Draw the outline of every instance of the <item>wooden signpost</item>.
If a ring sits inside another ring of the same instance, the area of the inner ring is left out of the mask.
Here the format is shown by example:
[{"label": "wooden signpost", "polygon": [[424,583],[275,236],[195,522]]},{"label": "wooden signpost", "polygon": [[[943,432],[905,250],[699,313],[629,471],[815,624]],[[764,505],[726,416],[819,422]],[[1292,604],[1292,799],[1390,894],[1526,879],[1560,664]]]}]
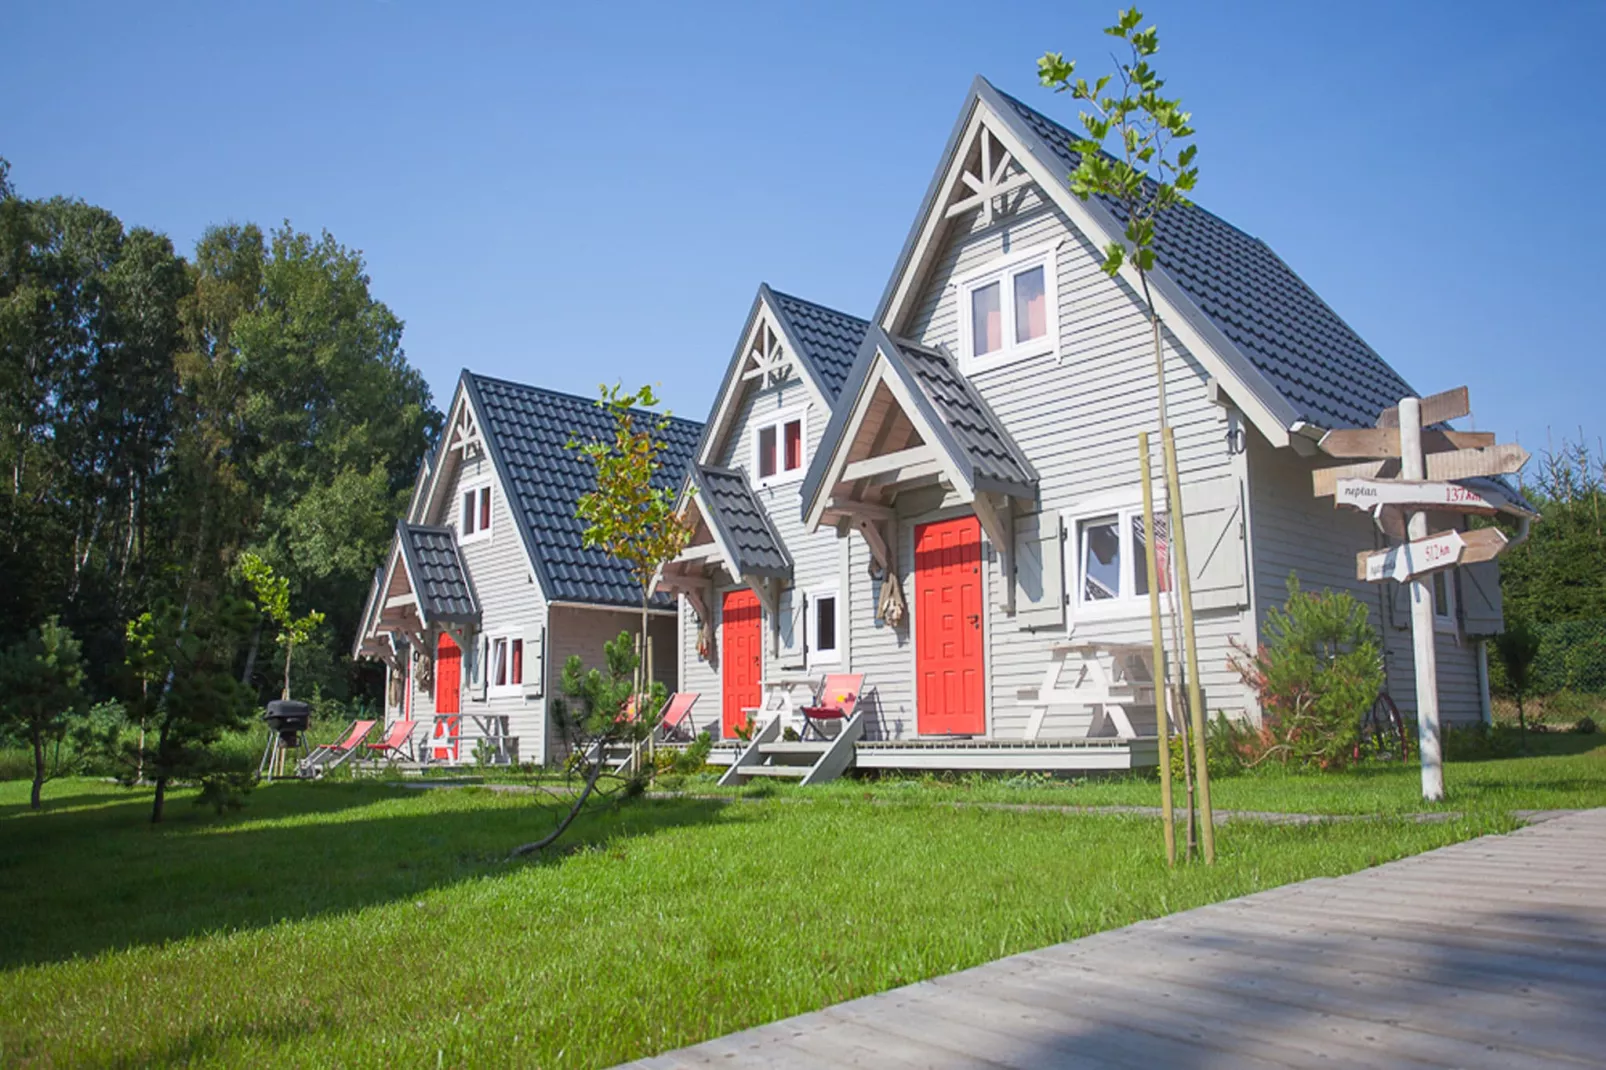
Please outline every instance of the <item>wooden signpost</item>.
[{"label": "wooden signpost", "polygon": [[[1423,427],[1471,415],[1468,391],[1462,387],[1423,399],[1407,398],[1381,414],[1375,427],[1328,430],[1319,443],[1323,452],[1336,459],[1366,458],[1360,462],[1319,469],[1312,474],[1314,495],[1334,497],[1335,504],[1370,511],[1383,532],[1402,541],[1385,550],[1357,554],[1357,578],[1370,582],[1401,582],[1410,586],[1423,797],[1432,802],[1444,797],[1439,717],[1432,580],[1435,573],[1458,565],[1493,560],[1510,542],[1498,528],[1428,534],[1428,512],[1532,517],[1532,510],[1485,477],[1515,474],[1530,457],[1520,445],[1496,443],[1492,434]],[[1457,481],[1484,478],[1471,488]]]},{"label": "wooden signpost", "polygon": [[1378,582],[1390,579],[1400,582],[1449,567],[1491,560],[1504,549],[1508,541],[1504,533],[1495,527],[1466,532],[1454,531],[1441,532],[1419,542],[1409,542],[1381,551],[1362,551],[1357,556],[1357,578],[1371,582]]},{"label": "wooden signpost", "polygon": [[[1446,481],[1514,474],[1524,466],[1529,458],[1529,453],[1518,444],[1453,449],[1426,455],[1424,479]],[[1337,481],[1343,479],[1390,479],[1398,477],[1412,478],[1405,474],[1400,458],[1384,458],[1317,470],[1313,475],[1316,496],[1327,496],[1333,494]]]}]

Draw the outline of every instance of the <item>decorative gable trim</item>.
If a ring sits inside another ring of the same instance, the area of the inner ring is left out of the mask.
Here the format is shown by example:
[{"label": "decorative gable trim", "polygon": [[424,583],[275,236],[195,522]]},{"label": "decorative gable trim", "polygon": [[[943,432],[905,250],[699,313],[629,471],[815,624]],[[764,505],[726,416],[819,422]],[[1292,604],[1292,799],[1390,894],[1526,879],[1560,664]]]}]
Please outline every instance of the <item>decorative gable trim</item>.
[{"label": "decorative gable trim", "polygon": [[[407,513],[408,523],[426,525],[442,516],[441,511],[455,505],[444,500],[449,488],[444,475],[449,471],[455,474],[473,451],[482,451],[491,461],[493,502],[499,497],[513,519],[513,526],[518,532],[527,563],[544,600],[551,601],[552,586],[518,511],[506,465],[480,414],[483,407],[479,402],[472,375],[465,369],[461,374],[448,415],[446,428],[428,460]],[[458,454],[458,464],[449,464],[453,453]]]},{"label": "decorative gable trim", "polygon": [[[1082,201],[1071,192],[1049,147],[1023,123],[991,84],[979,76],[974,82],[919,212],[873,320],[885,330],[896,333],[914,311],[919,290],[940,250],[951,217],[997,202],[1002,187],[1019,178],[1005,193],[1034,182],[1088,239],[1100,245],[1120,238],[1124,229],[1097,200]],[[1163,269],[1156,267],[1148,276],[1155,303],[1166,326],[1221,385],[1246,416],[1274,446],[1290,446],[1290,431],[1300,417],[1280,392],[1203,313]],[[1000,156],[991,176],[965,170],[971,151],[984,129],[1026,178],[1000,167],[1005,157]],[[1136,289],[1140,283],[1130,261],[1121,269],[1126,282]],[[984,191],[992,191],[980,205],[969,204]]]},{"label": "decorative gable trim", "polygon": [[812,401],[827,412],[831,407],[829,396],[813,366],[777,308],[768,284],[761,284],[707,422],[695,456],[696,464],[713,464],[732,431],[747,387],[755,382],[758,389],[798,379],[805,385]]},{"label": "decorative gable trim", "polygon": [[958,182],[952,185],[943,213],[943,219],[952,219],[979,209],[984,225],[992,225],[996,213],[1006,208],[1005,202],[1011,193],[1033,184],[1034,178],[1016,159],[1014,155],[993,133],[987,123],[978,116],[971,124],[968,136],[977,158],[971,160],[971,152],[959,152],[954,159],[959,165]]}]

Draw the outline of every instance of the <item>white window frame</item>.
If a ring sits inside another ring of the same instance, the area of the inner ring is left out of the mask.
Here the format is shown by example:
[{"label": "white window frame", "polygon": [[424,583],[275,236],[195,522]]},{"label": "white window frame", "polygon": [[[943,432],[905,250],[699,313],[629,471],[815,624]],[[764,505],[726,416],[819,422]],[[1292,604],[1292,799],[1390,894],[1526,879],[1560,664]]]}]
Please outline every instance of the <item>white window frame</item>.
[{"label": "white window frame", "polygon": [[[1039,246],[1013,252],[991,261],[956,280],[960,317],[960,366],[963,373],[972,374],[1026,359],[1056,353],[1059,346],[1059,306],[1057,288],[1057,248],[1050,246]],[[1014,342],[1016,332],[1014,293],[1014,277],[1038,267],[1043,267],[1046,310],[1045,335],[1023,343]],[[995,282],[999,283],[1003,346],[999,349],[980,356],[974,353],[973,293]]]},{"label": "white window frame", "polygon": [[[842,593],[836,585],[830,585],[811,589],[807,594],[805,618],[805,640],[808,652],[809,665],[840,664],[842,657],[844,616]],[[822,598],[834,599],[833,617],[835,646],[827,651],[817,645],[818,632],[816,623],[819,603]]]},{"label": "white window frame", "polygon": [[525,632],[522,628],[509,631],[490,633],[485,637],[485,679],[488,697],[521,697],[524,693],[524,677],[529,671],[529,649],[522,650],[521,679],[517,681],[510,680],[500,685],[496,683],[497,653],[498,644],[505,644],[504,656],[509,659],[509,673],[511,677],[511,655],[514,642],[525,646]]},{"label": "white window frame", "polygon": [[[763,488],[801,481],[809,465],[809,435],[807,406],[799,406],[776,411],[755,422],[750,429],[750,449],[751,463],[749,475],[756,487]],[[800,464],[793,470],[784,470],[784,427],[795,420],[800,424]],[[776,473],[768,477],[761,476],[759,447],[761,434],[765,429],[774,429],[776,438]]]},{"label": "white window frame", "polygon": [[[1143,555],[1135,555],[1132,528],[1133,519],[1142,515],[1141,493],[1122,493],[1089,500],[1061,511],[1065,534],[1062,549],[1062,561],[1067,593],[1067,632],[1079,622],[1132,619],[1147,616],[1149,611],[1148,594],[1136,594],[1138,569],[1147,569]],[[1122,571],[1120,597],[1094,602],[1085,601],[1082,567],[1081,523],[1113,514],[1117,517]],[[1163,496],[1157,496],[1154,506],[1155,515],[1170,516]],[[1168,556],[1168,566],[1175,582],[1175,552]]]},{"label": "white window frame", "polygon": [[[494,480],[484,479],[460,484],[455,495],[456,523],[459,544],[464,545],[491,539],[495,528],[495,495],[493,490]],[[470,493],[475,494],[476,520],[483,507],[480,503],[483,496],[489,495],[490,507],[488,511],[489,523],[471,532],[464,531],[463,498]]]}]

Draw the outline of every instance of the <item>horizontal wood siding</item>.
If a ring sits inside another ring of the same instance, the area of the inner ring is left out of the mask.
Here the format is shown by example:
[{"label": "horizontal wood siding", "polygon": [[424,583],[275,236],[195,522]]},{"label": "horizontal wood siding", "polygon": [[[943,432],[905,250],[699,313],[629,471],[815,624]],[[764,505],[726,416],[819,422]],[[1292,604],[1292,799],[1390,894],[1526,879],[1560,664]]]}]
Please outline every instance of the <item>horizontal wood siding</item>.
[{"label": "horizontal wood siding", "polygon": [[[1040,474],[1040,508],[1057,512],[1111,492],[1138,489],[1136,434],[1156,427],[1156,393],[1151,332],[1139,296],[1123,281],[1111,280],[1100,271],[1101,253],[1032,188],[1016,212],[989,226],[958,220],[924,287],[923,296],[903,332],[927,344],[960,352],[957,278],[1008,252],[1047,245],[1056,248],[1059,352],[978,373],[972,381]],[[1021,738],[1054,643],[1066,640],[1066,631],[1024,631],[1002,607],[1003,571],[999,553],[987,548],[990,735],[1001,739]],[[1209,400],[1204,370],[1168,332],[1164,337],[1168,403],[1184,484],[1240,470],[1227,448],[1228,411]],[[866,551],[855,538],[853,644],[855,668],[873,672],[883,700],[888,734],[913,734],[913,656],[907,628],[898,633],[873,620],[875,587],[861,573]],[[1209,708],[1241,713],[1248,705],[1242,684],[1226,665],[1232,638],[1248,635],[1247,612],[1231,609],[1199,614],[1201,676]],[[1073,623],[1069,634],[1077,641],[1149,644],[1147,615],[1127,620]],[[1076,735],[1086,730],[1086,714],[1048,719],[1041,737]],[[899,531],[900,562],[907,592],[913,525],[906,519]],[[908,514],[912,505],[900,500],[900,512]]]},{"label": "horizontal wood siding", "polygon": [[[640,627],[640,611],[577,607],[559,604],[549,607],[547,675],[545,693],[548,699],[564,697],[561,680],[564,667],[571,656],[578,657],[586,670],[595,669],[606,671],[605,645],[623,632],[636,635]],[[652,638],[654,676],[672,693],[677,686],[675,618],[655,614],[650,618],[649,633]],[[549,763],[553,765],[567,757],[563,734],[557,724],[549,719],[547,730],[550,734]]]},{"label": "horizontal wood siding", "polygon": [[[697,730],[709,732],[712,737],[719,738],[721,734],[721,681],[717,658],[717,641],[715,646],[716,657],[714,661],[705,660],[697,654],[697,634],[699,625],[695,609],[682,597],[679,604],[679,647],[680,689],[701,695],[691,713]],[[715,616],[714,626],[717,637],[718,617],[718,599],[716,595],[708,607]]]},{"label": "horizontal wood siding", "polygon": [[[1414,658],[1408,619],[1394,616],[1390,602],[1391,584],[1370,584],[1355,578],[1355,554],[1381,545],[1371,518],[1360,511],[1335,507],[1330,498],[1316,499],[1311,492],[1312,463],[1286,450],[1275,450],[1259,436],[1251,434],[1249,452],[1252,492],[1250,502],[1255,551],[1252,562],[1261,622],[1267,609],[1286,602],[1288,575],[1296,574],[1304,588],[1348,591],[1368,606],[1370,619],[1384,637],[1388,691],[1402,710],[1414,713],[1416,707]],[[1476,643],[1442,631],[1437,637],[1441,721],[1468,722],[1482,719]]]},{"label": "horizontal wood siding", "polygon": [[[805,384],[795,378],[763,389],[749,388],[742,399],[737,419],[715,464],[745,470],[758,501],[794,562],[793,586],[806,592],[825,586],[838,586],[842,597],[849,597],[840,577],[839,537],[833,528],[807,533],[801,520],[800,479],[760,489],[752,455],[752,429],[781,411],[807,407],[805,470],[818,448],[831,413],[817,405]],[[681,673],[688,689],[702,693],[694,714],[698,725],[718,738],[722,722],[720,674],[718,663],[719,595],[717,591],[709,610],[715,615],[715,664],[702,660],[696,652],[696,614],[683,601],[681,619]],[[767,681],[782,672],[771,646],[769,619],[765,616],[764,673]],[[786,671],[792,676],[803,674],[816,678],[838,666],[811,666]]]},{"label": "horizontal wood siding", "polygon": [[[482,609],[481,633],[522,637],[529,626],[539,626],[548,619],[549,610],[529,563],[503,487],[493,480],[492,501],[492,533],[488,540],[466,543],[460,549]],[[465,691],[462,702],[464,739],[459,760],[472,763],[474,741],[483,734],[471,717],[503,717],[506,734],[517,739],[519,761],[543,763],[548,759],[545,698],[528,698],[523,695],[493,696],[478,702],[469,696],[469,661],[465,654],[463,680]],[[443,513],[428,522],[457,528],[462,486],[495,474],[489,460],[482,456],[463,465],[456,476],[453,492],[444,498]]]}]

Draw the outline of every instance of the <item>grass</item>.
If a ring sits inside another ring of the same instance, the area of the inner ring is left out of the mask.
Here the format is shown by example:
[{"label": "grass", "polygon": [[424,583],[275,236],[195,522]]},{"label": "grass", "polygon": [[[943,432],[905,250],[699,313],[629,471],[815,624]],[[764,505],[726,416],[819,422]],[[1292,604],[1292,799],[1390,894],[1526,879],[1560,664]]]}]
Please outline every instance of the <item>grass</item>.
[{"label": "grass", "polygon": [[0,787],[0,1065],[136,1066],[162,1063],[600,1067],[1073,937],[1307,877],[1335,875],[1512,825],[1494,810],[1435,825],[1396,820],[1296,828],[1241,825],[1221,837],[1221,865],[1167,871],[1158,856],[1158,823],[1149,819],[938,807],[923,799],[869,803],[844,791],[732,806],[711,800],[646,800],[584,820],[569,851],[544,861],[508,862],[507,849],[549,826],[551,800],[479,789],[418,791],[375,782],[269,785],[256,791],[242,814],[220,819],[175,797],[169,824],[148,826],[146,794],[82,779],[49,785],[45,812],[27,813],[25,783]]},{"label": "grass", "polygon": [[[1529,757],[1446,763],[1447,801],[1429,805],[1421,799],[1419,765],[1377,762],[1340,773],[1299,772],[1275,766],[1211,781],[1215,809],[1340,815],[1407,814],[1439,811],[1502,814],[1515,810],[1587,808],[1606,805],[1606,735],[1531,734]],[[1008,803],[1083,806],[1159,806],[1158,776],[1148,773],[1065,780],[1042,776],[973,775],[841,780],[812,788],[762,783],[760,793],[776,796],[825,796],[879,800]],[[694,793],[739,794],[745,789],[720,789],[707,777],[678,781],[683,790]]]}]

